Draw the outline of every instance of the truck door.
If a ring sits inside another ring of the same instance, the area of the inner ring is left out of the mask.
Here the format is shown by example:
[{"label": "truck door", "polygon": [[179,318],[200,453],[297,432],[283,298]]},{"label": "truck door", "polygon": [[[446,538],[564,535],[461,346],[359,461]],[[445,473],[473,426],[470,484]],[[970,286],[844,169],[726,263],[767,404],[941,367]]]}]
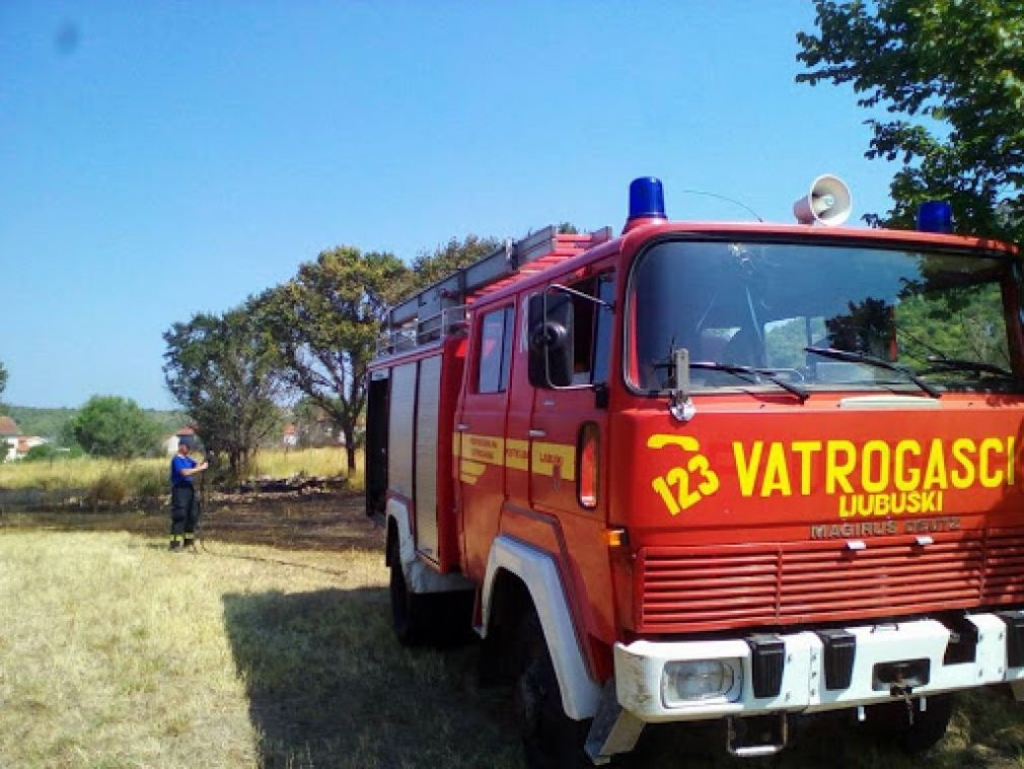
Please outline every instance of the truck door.
[{"label": "truck door", "polygon": [[523,509],[529,508],[530,433],[535,389],[529,380],[528,371],[529,331],[529,295],[524,295],[519,298],[516,326],[506,429],[505,460],[505,488],[507,505]]},{"label": "truck door", "polygon": [[568,305],[563,317],[570,319],[571,332],[565,342],[572,346],[571,371],[549,372],[557,381],[548,381],[536,391],[530,429],[530,497],[533,510],[561,515],[563,526],[596,522],[603,526],[605,518],[605,496],[597,491],[608,460],[609,444],[607,412],[608,378],[612,347],[613,314],[611,308],[615,291],[613,272],[608,271],[585,279],[563,284],[571,293],[549,288],[547,294],[561,293]]},{"label": "truck door", "polygon": [[484,573],[490,545],[497,533],[500,514],[505,498],[505,438],[511,364],[514,343],[515,305],[510,303],[474,313],[470,347],[456,425],[456,438],[458,454],[457,476],[462,524],[464,571],[469,577],[480,577]]}]

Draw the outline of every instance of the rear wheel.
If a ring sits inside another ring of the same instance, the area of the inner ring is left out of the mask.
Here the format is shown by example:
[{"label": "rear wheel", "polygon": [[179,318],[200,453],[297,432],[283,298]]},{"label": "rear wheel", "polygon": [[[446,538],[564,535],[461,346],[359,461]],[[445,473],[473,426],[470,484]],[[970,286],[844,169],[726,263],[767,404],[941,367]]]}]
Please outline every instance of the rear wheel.
[{"label": "rear wheel", "polygon": [[590,721],[576,721],[565,715],[557,679],[540,623],[535,611],[531,610],[525,617],[520,628],[519,669],[514,691],[514,704],[527,764],[532,769],[556,769],[592,766],[584,751],[584,745]]},{"label": "rear wheel", "polygon": [[418,595],[409,591],[404,575],[397,538],[391,540],[389,547],[388,560],[390,567],[389,589],[394,632],[400,643],[407,646],[419,645],[427,641],[427,634],[425,596]]},{"label": "rear wheel", "polygon": [[473,638],[471,622],[474,594],[470,591],[458,591],[434,593],[416,593],[409,589],[402,566],[398,541],[396,537],[390,542],[388,560],[390,567],[390,598],[394,631],[400,643],[407,646],[429,645],[448,646],[464,643]]}]

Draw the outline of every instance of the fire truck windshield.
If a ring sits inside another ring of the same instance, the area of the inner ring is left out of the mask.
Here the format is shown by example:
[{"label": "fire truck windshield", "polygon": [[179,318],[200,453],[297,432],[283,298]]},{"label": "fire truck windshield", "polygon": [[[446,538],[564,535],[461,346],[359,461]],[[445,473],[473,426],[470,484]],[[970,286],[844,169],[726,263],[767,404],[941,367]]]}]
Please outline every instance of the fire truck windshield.
[{"label": "fire truck windshield", "polygon": [[[766,388],[778,392],[778,381],[793,383],[801,392],[860,389],[937,394],[947,391],[1024,392],[1020,371],[1014,372],[1006,318],[1019,319],[1017,280],[1013,260],[989,253],[907,250],[833,243],[804,244],[678,240],[656,243],[636,259],[628,293],[626,379],[634,391],[655,394],[672,387],[672,352],[687,347],[691,364],[690,385],[695,393]],[[736,366],[763,374],[763,378],[735,375]]]}]

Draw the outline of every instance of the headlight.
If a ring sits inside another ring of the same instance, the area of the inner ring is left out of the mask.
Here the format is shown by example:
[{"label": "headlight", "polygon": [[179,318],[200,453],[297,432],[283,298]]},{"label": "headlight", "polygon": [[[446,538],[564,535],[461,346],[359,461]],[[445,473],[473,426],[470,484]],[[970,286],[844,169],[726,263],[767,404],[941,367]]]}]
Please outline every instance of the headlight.
[{"label": "headlight", "polygon": [[666,707],[680,706],[685,704],[727,697],[733,689],[737,689],[741,680],[740,672],[741,668],[740,660],[711,660],[673,661],[667,662],[663,670],[661,686],[663,701]]}]

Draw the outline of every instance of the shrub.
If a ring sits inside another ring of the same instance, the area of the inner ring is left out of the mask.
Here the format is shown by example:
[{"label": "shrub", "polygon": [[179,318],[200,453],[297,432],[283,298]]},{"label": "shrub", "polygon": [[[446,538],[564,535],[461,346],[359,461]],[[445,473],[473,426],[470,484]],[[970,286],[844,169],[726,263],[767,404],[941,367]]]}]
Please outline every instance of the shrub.
[{"label": "shrub", "polygon": [[76,446],[69,448],[60,447],[50,443],[32,447],[20,461],[25,462],[41,462],[45,461],[51,463],[77,459],[84,457],[85,453],[80,447]]},{"label": "shrub", "polygon": [[101,503],[106,503],[118,505],[123,504],[129,497],[130,490],[128,480],[124,473],[114,472],[107,472],[100,476],[91,486],[88,495],[88,500],[94,507]]},{"label": "shrub", "polygon": [[51,444],[43,444],[30,448],[22,460],[27,462],[52,460],[57,459],[61,456],[59,450]]},{"label": "shrub", "polygon": [[168,492],[168,474],[165,468],[148,465],[134,465],[129,468],[127,482],[131,490],[131,496],[140,499],[150,499],[159,497]]}]

